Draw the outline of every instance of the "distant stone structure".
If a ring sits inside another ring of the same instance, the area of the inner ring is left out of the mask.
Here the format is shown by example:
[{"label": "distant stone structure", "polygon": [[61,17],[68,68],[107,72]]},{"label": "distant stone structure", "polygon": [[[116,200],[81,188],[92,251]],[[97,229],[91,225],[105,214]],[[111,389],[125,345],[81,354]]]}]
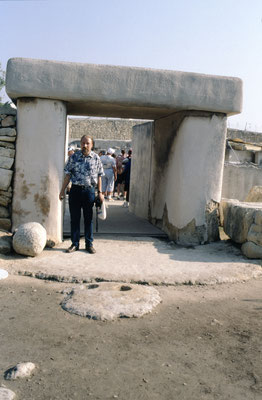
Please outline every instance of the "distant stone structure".
[{"label": "distant stone structure", "polygon": [[79,139],[85,134],[90,134],[94,139],[115,140],[113,139],[122,140],[132,140],[132,130],[133,126],[146,122],[144,120],[122,119],[88,118],[75,118],[71,117],[68,119],[69,123],[69,134],[70,140]]},{"label": "distant stone structure", "polygon": [[101,149],[105,151],[110,147],[116,150],[116,154],[119,154],[123,148],[127,152],[132,146],[132,130],[134,126],[146,122],[143,120],[123,119],[101,118],[75,118],[72,117],[68,118],[69,132],[69,142],[75,146],[80,147],[80,140],[83,135],[87,134],[93,137],[94,141],[94,148],[98,153]]},{"label": "distant stone structure", "polygon": [[227,129],[227,140],[223,179],[222,198],[235,199],[240,201],[244,201],[248,193],[253,186],[262,186],[262,133],[239,130]]}]

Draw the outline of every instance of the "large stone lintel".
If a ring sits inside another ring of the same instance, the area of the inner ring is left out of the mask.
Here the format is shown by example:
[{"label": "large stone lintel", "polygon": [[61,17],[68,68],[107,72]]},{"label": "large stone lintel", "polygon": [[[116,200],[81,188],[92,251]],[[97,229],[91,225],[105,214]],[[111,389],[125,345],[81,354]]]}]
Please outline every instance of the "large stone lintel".
[{"label": "large stone lintel", "polygon": [[222,113],[229,115],[240,113],[242,108],[242,82],[239,78],[216,76],[185,72],[117,66],[87,64],[18,58],[13,58],[8,61],[6,77],[6,91],[13,100],[23,97],[31,97],[61,100],[67,102],[67,110],[69,114],[134,118],[156,119],[181,110],[203,110]]}]

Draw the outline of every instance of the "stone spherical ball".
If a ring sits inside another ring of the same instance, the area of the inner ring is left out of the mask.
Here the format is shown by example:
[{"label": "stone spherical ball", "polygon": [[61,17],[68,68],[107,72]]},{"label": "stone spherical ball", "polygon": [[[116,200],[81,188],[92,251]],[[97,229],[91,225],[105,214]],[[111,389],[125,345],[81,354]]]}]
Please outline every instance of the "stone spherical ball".
[{"label": "stone spherical ball", "polygon": [[23,255],[30,256],[34,257],[40,254],[44,248],[46,244],[47,237],[45,228],[39,223],[35,222],[28,222],[30,223],[25,223],[19,226],[13,237],[13,248],[16,253]]}]

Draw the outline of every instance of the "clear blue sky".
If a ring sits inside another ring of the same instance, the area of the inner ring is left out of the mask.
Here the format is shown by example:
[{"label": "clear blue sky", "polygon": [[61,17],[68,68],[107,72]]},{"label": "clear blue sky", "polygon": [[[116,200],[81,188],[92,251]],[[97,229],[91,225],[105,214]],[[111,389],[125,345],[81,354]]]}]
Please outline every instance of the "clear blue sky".
[{"label": "clear blue sky", "polygon": [[240,77],[244,83],[244,101],[242,114],[228,118],[229,126],[241,129],[245,128],[262,132],[262,0],[49,0],[33,0],[29,1],[17,0],[0,0],[0,61],[5,71],[8,58],[21,57],[79,62],[146,67]]}]

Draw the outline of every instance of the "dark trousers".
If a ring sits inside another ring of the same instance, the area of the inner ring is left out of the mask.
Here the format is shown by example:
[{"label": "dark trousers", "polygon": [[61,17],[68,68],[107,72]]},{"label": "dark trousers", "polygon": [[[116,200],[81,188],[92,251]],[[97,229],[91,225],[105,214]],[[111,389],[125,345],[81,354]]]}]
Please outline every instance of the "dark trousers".
[{"label": "dark trousers", "polygon": [[84,221],[85,236],[85,240],[86,246],[92,246],[93,240],[93,208],[95,197],[95,188],[91,187],[91,188],[84,187],[73,185],[69,193],[69,208],[71,220],[71,238],[72,244],[78,246],[80,239],[80,229],[81,209],[83,209]]}]

